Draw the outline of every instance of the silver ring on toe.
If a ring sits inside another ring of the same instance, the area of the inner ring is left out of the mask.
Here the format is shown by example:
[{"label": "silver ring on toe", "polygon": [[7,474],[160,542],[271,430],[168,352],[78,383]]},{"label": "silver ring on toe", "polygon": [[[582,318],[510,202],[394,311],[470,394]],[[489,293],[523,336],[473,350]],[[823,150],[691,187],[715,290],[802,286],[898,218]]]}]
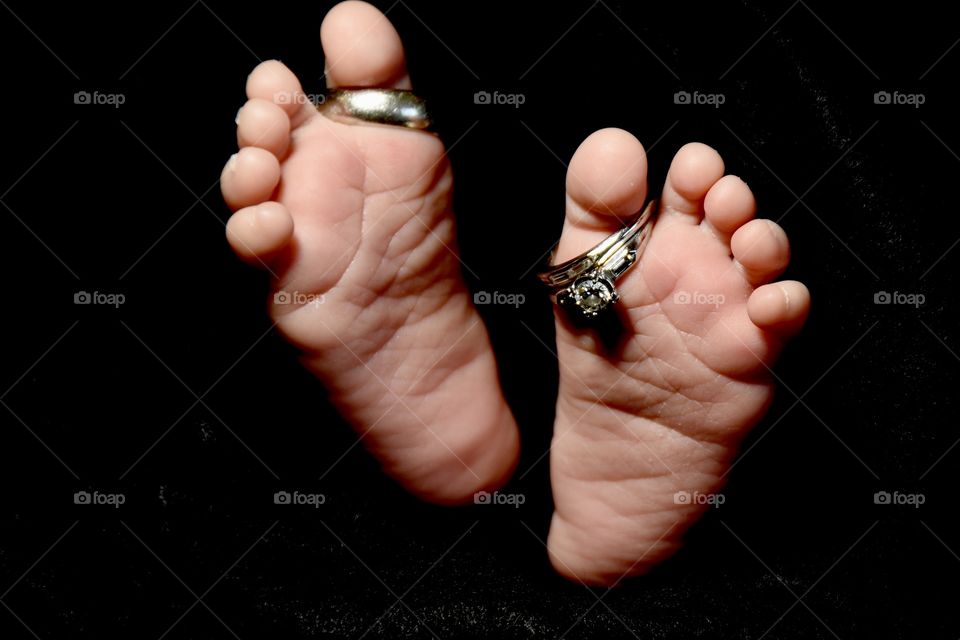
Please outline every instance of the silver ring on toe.
[{"label": "silver ring on toe", "polygon": [[656,201],[652,199],[633,222],[625,228],[612,234],[584,254],[548,269],[538,274],[539,279],[550,288],[552,299],[569,312],[577,314],[582,319],[592,319],[620,299],[614,283],[637,261],[644,248],[653,226]]}]

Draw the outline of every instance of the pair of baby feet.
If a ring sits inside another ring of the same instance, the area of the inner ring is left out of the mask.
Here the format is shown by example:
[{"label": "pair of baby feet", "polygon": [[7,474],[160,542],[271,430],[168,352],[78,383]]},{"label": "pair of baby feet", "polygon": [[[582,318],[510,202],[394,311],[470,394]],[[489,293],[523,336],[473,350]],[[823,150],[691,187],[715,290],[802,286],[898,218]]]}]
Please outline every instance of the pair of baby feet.
[{"label": "pair of baby feet", "polygon": [[[283,335],[303,352],[303,364],[329,388],[331,398],[387,472],[413,494],[436,503],[455,504],[504,484],[515,468],[519,447],[518,429],[499,387],[494,353],[460,272],[451,204],[451,171],[440,139],[428,133],[396,127],[342,123],[323,116],[305,97],[294,73],[277,61],[260,64],[247,79],[247,102],[237,116],[239,152],[229,159],[221,177],[223,196],[234,212],[227,226],[228,241],[242,259],[270,270],[273,280],[270,311]],[[788,265],[789,249],[785,232],[772,221],[755,219],[755,199],[742,179],[724,173],[723,160],[712,148],[693,142],[677,152],[661,192],[658,219],[640,261],[618,283],[624,332],[616,346],[603,343],[594,332],[573,327],[558,311],[556,344],[561,376],[550,465],[555,509],[548,540],[549,559],[561,574],[588,584],[614,585],[627,576],[643,573],[678,549],[681,535],[707,506],[702,500],[676,500],[677,495],[709,495],[719,489],[742,437],[763,415],[773,395],[770,367],[787,338],[801,328],[809,309],[809,292],[799,281],[770,282]],[[647,198],[645,149],[624,130],[604,129],[588,137],[572,157],[567,176],[566,217],[555,260],[560,262],[588,250],[636,214]],[[320,28],[329,86],[410,88],[401,40],[387,18],[371,5],[350,0],[333,7]]]}]

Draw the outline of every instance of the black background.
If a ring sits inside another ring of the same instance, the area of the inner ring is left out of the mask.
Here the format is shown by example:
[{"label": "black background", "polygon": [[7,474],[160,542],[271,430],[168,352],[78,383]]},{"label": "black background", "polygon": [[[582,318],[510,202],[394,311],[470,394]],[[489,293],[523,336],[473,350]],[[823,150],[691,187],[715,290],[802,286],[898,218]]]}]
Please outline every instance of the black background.
[{"label": "black background", "polygon": [[[5,131],[1,218],[6,292],[1,418],[0,631],[1,637],[276,638],[327,637],[956,638],[960,534],[955,523],[958,346],[956,271],[960,255],[955,199],[960,143],[953,86],[960,62],[956,22],[917,2],[883,13],[874,4],[788,3],[381,3],[405,40],[414,85],[432,104],[454,165],[462,254],[472,288],[526,294],[523,308],[481,307],[495,343],[507,393],[523,430],[524,456],[510,490],[525,494],[525,505],[446,509],[417,503],[384,478],[271,327],[265,312],[266,277],[234,260],[222,236],[227,212],[216,179],[235,145],[234,121],[248,73],[259,59],[281,58],[313,93],[323,86],[318,27],[330,3],[273,2],[250,10],[220,1],[73,4],[52,8],[20,1],[1,8]],[[589,132],[607,125],[627,128],[647,145],[655,191],[675,150],[689,139],[711,143],[754,189],[763,215],[780,221],[791,237],[795,256],[787,276],[807,282],[815,299],[809,327],[781,359],[777,402],[746,443],[720,506],[690,532],[685,549],[653,574],[608,593],[565,582],[551,574],[543,547],[551,506],[546,462],[556,381],[555,359],[530,332],[552,342],[551,310],[528,273],[557,237],[562,219],[564,164]],[[273,505],[273,492],[298,489],[327,496],[319,509]],[[121,508],[72,504],[79,490],[124,493]],[[675,91],[722,92],[720,108],[674,104]],[[921,493],[920,508],[873,504],[875,491]],[[77,291],[123,293],[121,307],[72,304]],[[521,108],[473,103],[479,90],[524,94]],[[923,94],[922,106],[874,104],[877,91]],[[923,294],[920,306],[873,304],[878,291]],[[73,103],[77,91],[123,94],[122,106]]]}]

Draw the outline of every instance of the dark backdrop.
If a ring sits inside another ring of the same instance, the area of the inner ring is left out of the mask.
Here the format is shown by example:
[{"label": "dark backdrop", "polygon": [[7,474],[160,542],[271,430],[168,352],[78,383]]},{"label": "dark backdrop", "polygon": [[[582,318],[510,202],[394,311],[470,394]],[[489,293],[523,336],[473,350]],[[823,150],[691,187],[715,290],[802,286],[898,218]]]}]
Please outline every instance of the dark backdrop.
[{"label": "dark backdrop", "polygon": [[[266,276],[235,262],[222,236],[226,218],[216,178],[235,145],[233,121],[246,76],[259,59],[280,58],[300,75],[309,93],[323,85],[317,27],[331,3],[272,2],[250,10],[213,0],[160,3],[74,3],[53,8],[17,0],[1,8],[4,69],[4,166],[0,215],[5,294],[0,460],[3,509],[0,531],[0,624],[2,638],[296,638],[319,637],[956,638],[960,533],[955,525],[958,345],[956,271],[960,255],[955,193],[960,144],[952,82],[960,64],[956,24],[942,12],[913,2],[893,12],[821,2],[790,2],[381,3],[405,40],[416,89],[432,102],[456,172],[459,229],[471,287],[527,294],[523,308],[482,307],[500,359],[503,381],[523,430],[524,456],[510,490],[526,495],[524,506],[438,508],[416,502],[383,477],[266,320]],[[546,458],[556,381],[556,361],[529,330],[552,342],[551,310],[528,273],[557,236],[562,222],[564,165],[585,135],[605,125],[627,128],[647,144],[655,190],[675,149],[690,139],[712,144],[757,193],[763,215],[779,220],[793,239],[794,259],[787,276],[808,282],[815,302],[808,328],[782,358],[777,401],[747,442],[720,506],[691,531],[686,549],[651,575],[609,593],[564,582],[551,574],[543,548],[551,507]],[[284,489],[324,494],[321,508],[274,506],[273,493]],[[524,94],[520,108],[473,103],[480,90]],[[723,94],[721,107],[675,104],[677,91]],[[121,506],[73,504],[77,491],[124,495]],[[80,291],[124,295],[121,306],[73,304]],[[923,497],[920,506],[874,504],[880,491]],[[105,95],[123,95],[123,105],[74,103],[80,91]],[[922,96],[924,105],[875,103],[880,90],[898,96]],[[874,303],[878,291],[913,296],[921,305]]]}]

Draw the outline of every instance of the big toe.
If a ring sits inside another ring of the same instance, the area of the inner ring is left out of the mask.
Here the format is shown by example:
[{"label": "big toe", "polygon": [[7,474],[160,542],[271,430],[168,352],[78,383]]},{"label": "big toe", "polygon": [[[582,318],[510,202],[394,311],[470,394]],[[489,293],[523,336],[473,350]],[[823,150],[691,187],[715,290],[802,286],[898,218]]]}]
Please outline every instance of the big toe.
[{"label": "big toe", "polygon": [[337,5],[326,15],[321,27],[321,39],[325,57],[325,73],[329,87],[390,87],[409,90],[410,84],[406,69],[404,51],[400,37],[388,18],[377,8],[365,2],[349,0]]},{"label": "big toe", "polygon": [[554,260],[559,263],[587,251],[612,233],[622,228],[642,207],[647,190],[647,170],[646,153],[641,143],[631,134],[621,129],[610,128],[597,131],[584,140],[573,156],[567,172],[567,190],[565,222]]}]

